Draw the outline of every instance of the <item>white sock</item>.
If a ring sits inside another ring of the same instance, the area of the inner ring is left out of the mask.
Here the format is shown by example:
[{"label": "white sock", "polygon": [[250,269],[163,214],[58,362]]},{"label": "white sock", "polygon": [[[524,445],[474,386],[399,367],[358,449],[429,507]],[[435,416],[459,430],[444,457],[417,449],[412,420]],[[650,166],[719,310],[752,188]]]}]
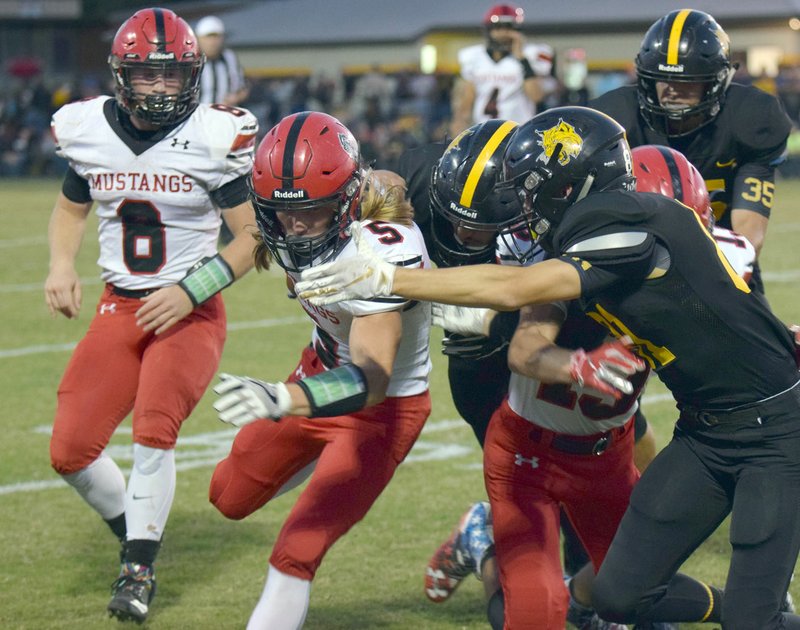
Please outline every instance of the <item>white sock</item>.
[{"label": "white sock", "polygon": [[83,469],[68,475],[64,475],[63,479],[76,490],[83,499],[105,520],[109,520],[121,515],[125,508],[125,477],[117,465],[104,451],[96,460]]},{"label": "white sock", "polygon": [[270,564],[266,583],[263,593],[252,614],[247,625],[247,630],[299,630],[303,626],[309,603],[311,581],[284,574]]},{"label": "white sock", "polygon": [[273,497],[273,499],[289,491],[302,484],[311,474],[315,468],[318,460],[314,460],[309,464],[296,473],[282,486],[280,488]]},{"label": "white sock", "polygon": [[174,450],[157,449],[134,443],[134,466],[129,480],[125,502],[125,508],[127,532],[127,539],[148,540],[160,540],[162,536],[173,500],[175,491],[176,475]]}]

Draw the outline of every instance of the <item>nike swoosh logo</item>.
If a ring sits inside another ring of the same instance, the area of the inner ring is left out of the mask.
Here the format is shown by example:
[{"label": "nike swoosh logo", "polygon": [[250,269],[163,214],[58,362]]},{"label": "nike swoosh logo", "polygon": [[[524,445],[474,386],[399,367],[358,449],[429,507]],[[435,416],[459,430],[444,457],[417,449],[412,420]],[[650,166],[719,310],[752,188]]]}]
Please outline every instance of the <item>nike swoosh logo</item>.
[{"label": "nike swoosh logo", "polygon": [[736,165],[736,159],[734,158],[729,161],[723,163],[719,161],[716,162],[716,167],[721,168],[732,167]]},{"label": "nike swoosh logo", "polygon": [[144,496],[138,496],[135,494],[132,496],[133,500],[139,500],[153,498],[153,496],[152,495]]}]

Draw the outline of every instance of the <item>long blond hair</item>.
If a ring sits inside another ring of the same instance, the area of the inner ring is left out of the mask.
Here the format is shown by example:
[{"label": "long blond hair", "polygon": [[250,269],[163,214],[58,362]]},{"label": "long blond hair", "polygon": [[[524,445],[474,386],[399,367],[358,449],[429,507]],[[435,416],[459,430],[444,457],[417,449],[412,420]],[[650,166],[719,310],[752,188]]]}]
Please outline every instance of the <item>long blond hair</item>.
[{"label": "long blond hair", "polygon": [[385,170],[369,170],[365,178],[365,187],[361,203],[361,220],[383,221],[397,223],[405,226],[409,226],[413,223],[414,213],[412,205],[405,197],[406,185],[402,177],[391,171]]}]

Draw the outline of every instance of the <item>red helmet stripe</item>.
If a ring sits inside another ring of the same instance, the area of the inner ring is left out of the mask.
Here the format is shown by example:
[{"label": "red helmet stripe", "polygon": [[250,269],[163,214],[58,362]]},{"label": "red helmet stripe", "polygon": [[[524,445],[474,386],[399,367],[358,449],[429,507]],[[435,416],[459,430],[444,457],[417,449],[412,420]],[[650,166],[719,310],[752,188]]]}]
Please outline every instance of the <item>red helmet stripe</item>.
[{"label": "red helmet stripe", "polygon": [[159,8],[153,9],[155,20],[155,25],[156,31],[155,35],[156,39],[153,43],[157,46],[157,52],[166,52],[166,37],[165,24],[163,10]]},{"label": "red helmet stripe", "polygon": [[294,160],[296,147],[302,127],[311,112],[301,112],[295,118],[288,132],[284,148],[281,179],[282,179],[282,188],[293,188],[295,176],[294,171]]}]

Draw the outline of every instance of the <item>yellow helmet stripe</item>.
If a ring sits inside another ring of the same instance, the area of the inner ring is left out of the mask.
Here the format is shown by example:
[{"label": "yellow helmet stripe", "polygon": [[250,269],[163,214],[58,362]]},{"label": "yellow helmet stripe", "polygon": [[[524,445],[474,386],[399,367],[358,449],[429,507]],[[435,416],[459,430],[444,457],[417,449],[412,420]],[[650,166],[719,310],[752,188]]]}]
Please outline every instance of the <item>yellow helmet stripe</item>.
[{"label": "yellow helmet stripe", "polygon": [[684,9],[679,12],[674,21],[670,31],[667,55],[667,65],[677,65],[678,61],[679,47],[681,35],[685,21],[692,10],[690,9]]},{"label": "yellow helmet stripe", "polygon": [[460,204],[464,207],[470,207],[473,199],[474,194],[481,176],[487,163],[499,145],[511,132],[518,124],[511,121],[505,121],[494,133],[486,143],[477,158],[467,178],[460,200]]}]

